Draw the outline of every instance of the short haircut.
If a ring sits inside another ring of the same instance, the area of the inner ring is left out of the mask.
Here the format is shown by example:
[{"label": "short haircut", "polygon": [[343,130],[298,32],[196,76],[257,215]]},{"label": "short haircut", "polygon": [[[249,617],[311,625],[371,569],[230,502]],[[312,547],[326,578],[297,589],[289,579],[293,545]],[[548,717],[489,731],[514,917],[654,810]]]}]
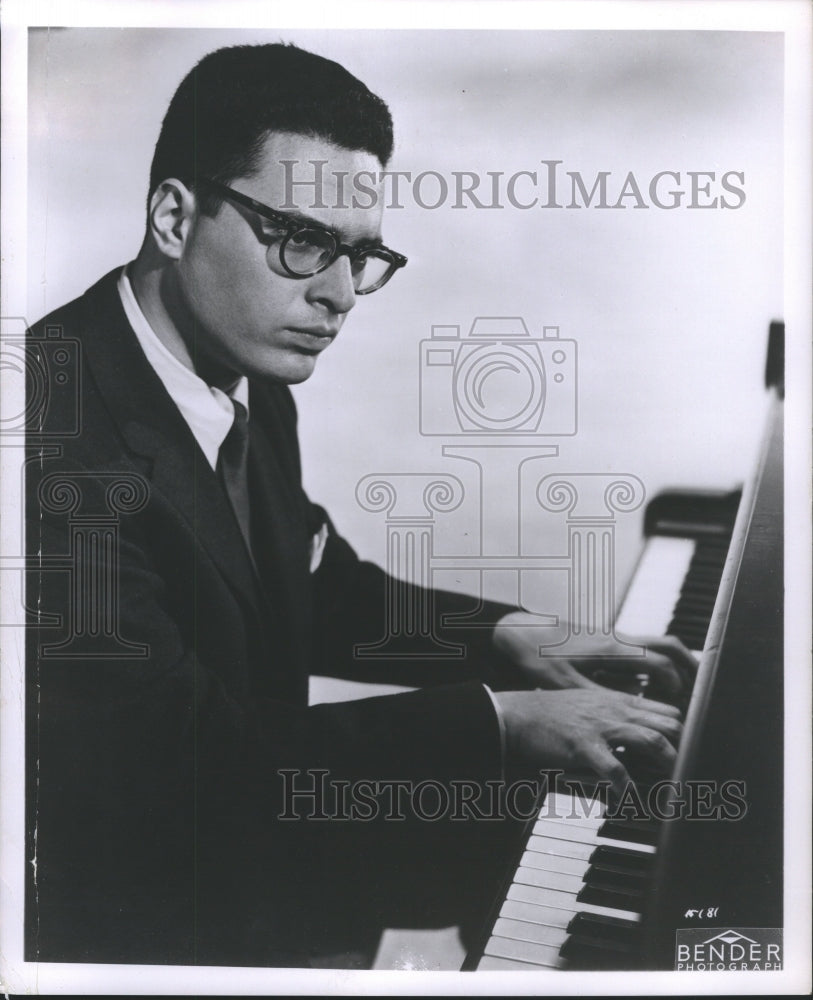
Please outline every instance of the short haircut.
[{"label": "short haircut", "polygon": [[[287,43],[227,47],[208,54],[188,73],[173,96],[161,128],[150,171],[149,197],[163,180],[173,176],[194,189],[196,177],[207,177],[227,184],[238,177],[253,175],[266,140],[272,132],[286,132],[323,139],[342,148],[370,152],[386,167],[393,150],[393,121],[386,103],[339,64]],[[207,191],[200,201],[204,211],[215,212],[221,200]]]}]

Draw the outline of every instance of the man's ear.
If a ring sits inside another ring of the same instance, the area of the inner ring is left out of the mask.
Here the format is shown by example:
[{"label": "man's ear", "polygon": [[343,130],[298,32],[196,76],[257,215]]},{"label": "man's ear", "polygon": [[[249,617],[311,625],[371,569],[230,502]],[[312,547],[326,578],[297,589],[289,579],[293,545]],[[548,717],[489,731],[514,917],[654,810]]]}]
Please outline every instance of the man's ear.
[{"label": "man's ear", "polygon": [[151,196],[149,214],[149,229],[158,249],[169,258],[177,260],[181,257],[195,211],[195,199],[193,193],[179,180],[172,178],[160,182]]}]

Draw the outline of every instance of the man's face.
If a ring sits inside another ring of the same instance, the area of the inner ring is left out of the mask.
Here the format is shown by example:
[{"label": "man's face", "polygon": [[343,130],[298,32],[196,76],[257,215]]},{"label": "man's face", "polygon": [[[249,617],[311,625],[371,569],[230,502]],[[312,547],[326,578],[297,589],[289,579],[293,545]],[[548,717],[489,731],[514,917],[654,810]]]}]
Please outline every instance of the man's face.
[{"label": "man's face", "polygon": [[[356,300],[348,256],[340,256],[324,272],[302,279],[294,279],[269,268],[266,246],[257,237],[260,220],[226,199],[214,218],[196,211],[176,269],[179,326],[197,366],[202,362],[215,371],[263,378],[285,383],[299,383],[312,375],[318,355],[331,344]],[[368,152],[344,150],[322,139],[284,133],[268,137],[257,173],[233,180],[229,187],[274,209],[295,212],[335,230],[343,243],[354,245],[380,239],[382,205],[380,196],[373,208],[351,207],[352,178],[358,171],[380,172],[380,162]],[[318,175],[310,160],[326,161],[320,186],[287,183],[283,160],[295,161],[289,175],[295,180],[314,180]],[[347,194],[342,197],[335,178],[344,173]]]}]

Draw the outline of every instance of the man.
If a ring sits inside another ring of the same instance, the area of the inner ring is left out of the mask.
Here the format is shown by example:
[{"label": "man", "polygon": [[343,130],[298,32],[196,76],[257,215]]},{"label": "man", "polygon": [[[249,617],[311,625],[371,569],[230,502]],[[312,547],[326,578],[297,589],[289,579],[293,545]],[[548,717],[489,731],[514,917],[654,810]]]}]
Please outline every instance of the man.
[{"label": "man", "polygon": [[[290,45],[224,49],[205,58],[182,82],[166,114],[151,168],[146,235],[137,259],[37,325],[32,336],[34,355],[53,337],[81,342],[80,434],[50,435],[28,470],[28,547],[41,561],[29,580],[27,605],[37,617],[28,642],[27,784],[29,881],[26,908],[26,952],[28,960],[272,965],[347,964],[368,962],[375,931],[395,920],[445,921],[457,909],[480,906],[506,838],[502,824],[328,819],[307,795],[306,819],[288,819],[292,773],[312,787],[315,774],[334,781],[485,782],[543,767],[586,770],[621,790],[629,775],[613,749],[622,744],[667,773],[681,732],[677,708],[600,688],[588,675],[594,666],[640,671],[640,661],[606,660],[612,645],[587,644],[577,662],[539,658],[533,617],[509,608],[485,605],[496,628],[448,635],[467,646],[464,662],[451,666],[419,659],[409,671],[385,660],[362,672],[352,649],[385,633],[387,582],[384,572],[359,560],[301,488],[294,404],[288,386],[307,379],[361,295],[379,290],[406,261],[382,243],[382,198],[371,207],[346,206],[337,179],[384,168],[392,152],[392,126],[387,106],[341,67]],[[415,692],[330,705],[307,706],[309,673],[412,682]],[[651,642],[646,666],[661,697],[679,697],[693,663],[681,646]],[[322,197],[286,184],[286,163],[324,162]],[[71,427],[71,396],[52,391],[47,428]],[[480,866],[483,883],[476,905],[465,894],[460,858]],[[435,615],[472,610],[473,599],[437,593]]]}]

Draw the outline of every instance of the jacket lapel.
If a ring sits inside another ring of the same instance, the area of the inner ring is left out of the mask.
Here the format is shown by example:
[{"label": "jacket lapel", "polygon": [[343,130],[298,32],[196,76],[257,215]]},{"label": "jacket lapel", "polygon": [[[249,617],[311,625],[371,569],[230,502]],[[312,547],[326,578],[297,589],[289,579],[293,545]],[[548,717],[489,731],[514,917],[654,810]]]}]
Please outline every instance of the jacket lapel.
[{"label": "jacket lapel", "polygon": [[258,600],[256,581],[238,526],[219,482],[189,427],[147,360],[126,318],[117,289],[120,269],[109,274],[86,293],[83,302],[85,313],[82,329],[83,349],[98,388],[129,447],[149,462],[151,484],[184,518],[199,545],[205,549],[228,582],[256,611]]}]

